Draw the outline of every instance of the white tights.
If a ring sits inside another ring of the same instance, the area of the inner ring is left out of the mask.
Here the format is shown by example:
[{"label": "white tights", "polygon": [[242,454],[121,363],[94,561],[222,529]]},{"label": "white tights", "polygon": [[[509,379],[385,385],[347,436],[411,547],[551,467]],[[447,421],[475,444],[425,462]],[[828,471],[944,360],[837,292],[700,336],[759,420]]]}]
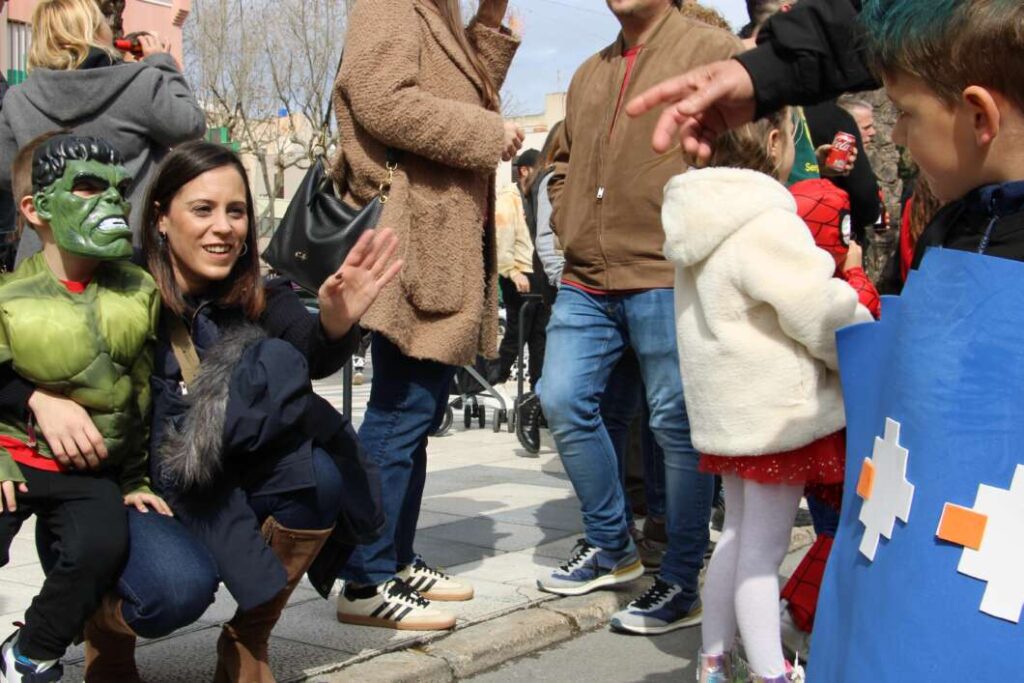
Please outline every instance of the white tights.
[{"label": "white tights", "polygon": [[762,484],[727,474],[723,478],[726,507],[724,527],[708,568],[702,595],[704,611],[702,626],[703,651],[708,654],[725,653],[733,647],[738,626],[751,672],[767,677],[785,674],[785,663],[780,638],[778,570],[789,548],[792,527],[803,489],[800,485]]}]

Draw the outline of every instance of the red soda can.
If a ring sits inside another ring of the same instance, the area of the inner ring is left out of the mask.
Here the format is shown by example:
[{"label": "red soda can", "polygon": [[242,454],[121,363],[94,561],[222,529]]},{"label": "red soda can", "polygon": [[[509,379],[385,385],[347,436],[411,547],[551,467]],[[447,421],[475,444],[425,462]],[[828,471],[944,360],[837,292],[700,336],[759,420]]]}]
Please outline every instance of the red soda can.
[{"label": "red soda can", "polygon": [[841,131],[836,134],[832,144],[832,148],[826,160],[826,166],[837,173],[844,173],[850,169],[850,159],[852,152],[856,147],[856,137],[852,134]]}]

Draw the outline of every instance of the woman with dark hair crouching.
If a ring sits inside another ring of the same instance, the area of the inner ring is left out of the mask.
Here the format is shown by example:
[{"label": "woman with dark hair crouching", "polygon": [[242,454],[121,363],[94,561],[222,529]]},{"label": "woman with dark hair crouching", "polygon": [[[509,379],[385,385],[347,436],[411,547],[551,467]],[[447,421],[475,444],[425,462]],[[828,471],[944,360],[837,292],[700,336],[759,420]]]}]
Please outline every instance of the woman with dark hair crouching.
[{"label": "woman with dark hair crouching", "polygon": [[[357,322],[383,286],[397,274],[402,261],[385,266],[398,245],[392,231],[367,232],[318,292],[319,316],[309,313],[286,280],[262,281],[257,251],[254,207],[244,168],[235,153],[220,145],[194,141],[178,147],[164,160],[150,187],[142,217],[142,251],[163,299],[152,386],[151,478],[191,536],[210,555],[216,576],[211,585],[223,582],[239,605],[235,617],[225,624],[217,644],[218,660],[215,681],[273,682],[267,656],[268,638],[297,583],[318,557],[328,565],[318,574],[334,578],[347,557],[344,548],[371,539],[383,523],[379,507],[379,485],[375,470],[365,464],[349,422],[312,391],[311,379],[333,374],[346,362],[360,342]],[[173,604],[179,597],[168,592],[164,599]],[[130,659],[131,650],[119,653],[121,660]]]}]

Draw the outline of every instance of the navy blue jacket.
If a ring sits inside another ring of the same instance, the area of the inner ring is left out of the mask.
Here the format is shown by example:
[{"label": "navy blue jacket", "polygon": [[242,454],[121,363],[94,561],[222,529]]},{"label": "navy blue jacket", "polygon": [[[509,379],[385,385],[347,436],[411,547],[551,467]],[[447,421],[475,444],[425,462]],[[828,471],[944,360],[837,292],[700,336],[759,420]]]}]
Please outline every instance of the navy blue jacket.
[{"label": "navy blue jacket", "polygon": [[[171,348],[166,308],[161,324],[151,384],[153,395],[153,426],[151,432],[150,469],[154,486],[168,499],[181,521],[199,538],[215,558],[221,578],[242,609],[250,609],[270,599],[285,586],[284,569],[260,536],[257,517],[248,504],[247,495],[282,493],[315,487],[312,453],[314,443],[328,451],[343,474],[345,506],[335,532],[314,569],[322,592],[328,591],[353,544],[372,539],[383,522],[379,498],[379,480],[375,469],[366,462],[348,419],[312,391],[310,378],[321,378],[336,372],[348,361],[360,341],[358,328],[337,343],[328,342],[315,315],[310,313],[285,280],[274,280],[267,284],[267,306],[259,322],[268,339],[247,348],[232,369],[223,432],[224,468],[213,489],[187,493],[171,489],[161,476],[160,446],[169,421],[180,425],[188,405],[183,400],[180,368]],[[185,321],[200,359],[217,343],[225,329],[245,322],[238,308],[221,308],[206,302],[194,302],[195,312]]]}]

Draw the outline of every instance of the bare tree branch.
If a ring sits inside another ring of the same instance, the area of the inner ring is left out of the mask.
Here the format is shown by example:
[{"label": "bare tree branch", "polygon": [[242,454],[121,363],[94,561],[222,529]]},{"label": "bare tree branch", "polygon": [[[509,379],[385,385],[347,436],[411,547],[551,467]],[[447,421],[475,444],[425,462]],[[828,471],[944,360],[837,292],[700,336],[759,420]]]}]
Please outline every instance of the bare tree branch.
[{"label": "bare tree branch", "polygon": [[206,113],[210,128],[225,127],[247,163],[251,162],[262,186],[253,189],[267,202],[260,217],[262,226],[271,227],[276,224],[274,200],[282,191],[286,170],[293,167],[305,168],[334,144],[336,135],[328,109],[351,0],[194,0],[192,16],[185,30],[186,72]]}]

